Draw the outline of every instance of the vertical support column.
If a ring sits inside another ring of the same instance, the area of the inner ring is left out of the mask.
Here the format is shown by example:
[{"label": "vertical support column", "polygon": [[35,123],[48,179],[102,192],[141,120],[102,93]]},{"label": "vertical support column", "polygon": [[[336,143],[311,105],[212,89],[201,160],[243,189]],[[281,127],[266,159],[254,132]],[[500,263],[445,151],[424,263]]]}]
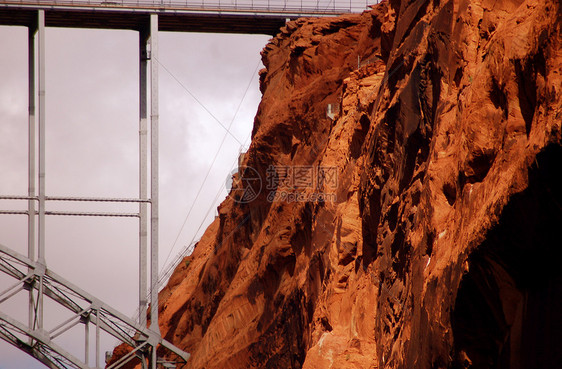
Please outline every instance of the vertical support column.
[{"label": "vertical support column", "polygon": [[[32,198],[36,196],[36,174],[35,170],[36,144],[35,103],[35,34],[37,30],[36,24],[28,28],[28,118],[28,196]],[[35,199],[30,199],[28,202],[28,258],[33,261],[35,260]]]},{"label": "vertical support column", "polygon": [[[159,149],[159,117],[158,94],[158,14],[150,14],[150,41],[151,63],[151,324],[150,329],[160,335],[158,316],[158,249],[159,227],[159,157],[158,153]],[[151,368],[156,369],[157,359],[156,344],[152,349]]]},{"label": "vertical support column", "polygon": [[[33,198],[36,196],[36,144],[35,99],[35,84],[36,80],[35,71],[35,34],[37,30],[37,24],[36,22],[28,27],[28,197]],[[33,261],[35,260],[35,244],[36,238],[35,234],[36,222],[36,214],[35,199],[28,200],[28,258]],[[33,298],[34,289],[30,287],[29,294],[29,303],[28,316],[29,328],[33,330],[34,316],[34,296]]]},{"label": "vertical support column", "polygon": [[[38,195],[39,200],[38,223],[38,263],[45,267],[45,105],[45,14],[44,10],[38,10],[38,91],[38,108],[39,138],[39,161],[38,166],[39,176],[38,180],[39,184]],[[37,305],[37,329],[43,329],[43,276],[40,276],[40,281]]]},{"label": "vertical support column", "polygon": [[98,309],[97,308],[95,312],[96,316],[96,333],[95,331],[96,338],[95,336],[96,341],[95,346],[96,344],[95,355],[96,353],[95,364],[95,368],[100,368],[100,326],[102,323],[100,319],[100,310]]},{"label": "vertical support column", "polygon": [[87,366],[89,366],[89,356],[90,352],[89,341],[90,337],[89,328],[89,316],[87,320],[86,318],[84,321],[85,329],[85,353],[84,358],[85,356],[85,361],[84,361]]},{"label": "vertical support column", "polygon": [[[148,179],[148,156],[147,115],[148,111],[147,106],[148,101],[147,96],[148,59],[149,59],[147,43],[150,35],[148,27],[143,29],[139,33],[139,86],[140,90],[139,103],[139,199],[147,199],[148,193],[147,189]],[[146,327],[147,311],[147,270],[148,222],[147,203],[140,203],[139,208],[139,323],[141,327]]]}]

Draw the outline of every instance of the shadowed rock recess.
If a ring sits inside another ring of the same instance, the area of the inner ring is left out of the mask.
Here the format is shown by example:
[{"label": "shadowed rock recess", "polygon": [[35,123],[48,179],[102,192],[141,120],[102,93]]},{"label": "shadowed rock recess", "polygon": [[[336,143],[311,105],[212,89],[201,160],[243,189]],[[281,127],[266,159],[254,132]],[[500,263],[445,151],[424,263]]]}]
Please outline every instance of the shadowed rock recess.
[{"label": "shadowed rock recess", "polygon": [[193,355],[184,368],[423,368],[562,368],[562,147],[561,143],[562,91],[561,3],[557,0],[387,0],[362,14],[320,19],[302,19],[288,23],[261,53],[265,67],[260,73],[262,99],[254,124],[251,146],[242,163],[254,169],[262,180],[261,192],[252,200],[244,190],[255,189],[256,172],[242,169],[230,196],[219,207],[217,216],[193,251],[177,268],[161,294],[160,323],[164,337]]}]

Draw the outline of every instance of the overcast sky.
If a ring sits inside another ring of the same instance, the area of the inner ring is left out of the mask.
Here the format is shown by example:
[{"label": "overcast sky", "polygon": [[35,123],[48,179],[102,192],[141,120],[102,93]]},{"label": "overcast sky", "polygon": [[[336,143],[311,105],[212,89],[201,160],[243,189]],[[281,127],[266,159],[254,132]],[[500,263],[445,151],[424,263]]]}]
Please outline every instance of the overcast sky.
[{"label": "overcast sky", "polygon": [[[227,196],[224,184],[233,167],[242,143],[248,144],[253,120],[261,95],[258,88],[257,69],[262,68],[259,53],[268,41],[269,36],[184,34],[160,32],[160,85],[160,269],[164,268],[193,238],[197,239],[215,215],[215,207]],[[46,195],[125,197],[138,197],[138,36],[137,32],[48,28],[46,34]],[[136,219],[57,217],[47,217],[46,256],[48,267],[130,317],[135,313],[138,299],[138,228]],[[27,195],[27,28],[0,26],[0,194]],[[26,254],[27,217],[0,215],[0,243]],[[0,339],[0,369],[43,368],[34,360]],[[226,132],[208,112],[188,94],[186,88],[227,127],[230,123],[241,100],[242,105],[232,125],[232,136],[228,135],[194,208],[182,231],[182,225]],[[48,203],[48,210],[111,211],[135,212],[137,206],[55,203]],[[23,292],[15,300],[0,305],[1,310],[26,323],[26,296]],[[68,346],[77,357],[83,357],[81,331],[76,330],[61,336],[59,342]],[[0,210],[26,209],[26,202],[0,200]],[[104,336],[102,352],[113,349],[116,340]],[[4,276],[0,276],[0,290],[14,282]],[[46,317],[47,328],[59,322],[50,322]],[[204,218],[209,208],[213,209],[208,217]],[[242,101],[247,85],[250,89]]]}]

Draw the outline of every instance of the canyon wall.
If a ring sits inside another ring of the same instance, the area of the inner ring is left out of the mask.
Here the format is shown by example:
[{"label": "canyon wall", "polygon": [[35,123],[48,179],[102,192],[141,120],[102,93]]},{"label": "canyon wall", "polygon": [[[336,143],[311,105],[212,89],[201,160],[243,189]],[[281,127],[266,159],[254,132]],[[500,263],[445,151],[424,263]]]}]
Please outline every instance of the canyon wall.
[{"label": "canyon wall", "polygon": [[254,124],[252,142],[229,197],[219,206],[218,215],[191,254],[179,265],[161,294],[160,321],[163,336],[193,355],[184,368],[537,368],[560,368],[562,333],[562,274],[560,264],[562,209],[562,97],[561,5],[558,0],[533,1],[513,0],[388,0],[361,14],[321,19],[302,19],[288,23],[262,52],[265,69],[259,72],[263,97]]}]

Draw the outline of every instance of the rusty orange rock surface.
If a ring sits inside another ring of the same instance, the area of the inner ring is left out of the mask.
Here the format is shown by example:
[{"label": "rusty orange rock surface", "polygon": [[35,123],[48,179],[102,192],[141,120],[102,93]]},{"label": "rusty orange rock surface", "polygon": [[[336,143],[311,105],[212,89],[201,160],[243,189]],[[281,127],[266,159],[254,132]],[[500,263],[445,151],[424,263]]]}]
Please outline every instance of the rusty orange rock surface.
[{"label": "rusty orange rock surface", "polygon": [[[562,62],[561,5],[559,1],[487,0],[388,0],[359,15],[291,21],[262,51],[265,68],[260,74],[263,97],[255,121],[251,146],[242,164],[255,170],[263,180],[260,193],[250,201],[243,197],[250,171],[242,171],[230,196],[219,206],[219,214],[189,257],[180,264],[161,293],[160,322],[163,336],[193,355],[184,368],[547,368],[560,367],[562,288],[561,256],[562,186]],[[282,198],[280,194],[299,195]]]}]

